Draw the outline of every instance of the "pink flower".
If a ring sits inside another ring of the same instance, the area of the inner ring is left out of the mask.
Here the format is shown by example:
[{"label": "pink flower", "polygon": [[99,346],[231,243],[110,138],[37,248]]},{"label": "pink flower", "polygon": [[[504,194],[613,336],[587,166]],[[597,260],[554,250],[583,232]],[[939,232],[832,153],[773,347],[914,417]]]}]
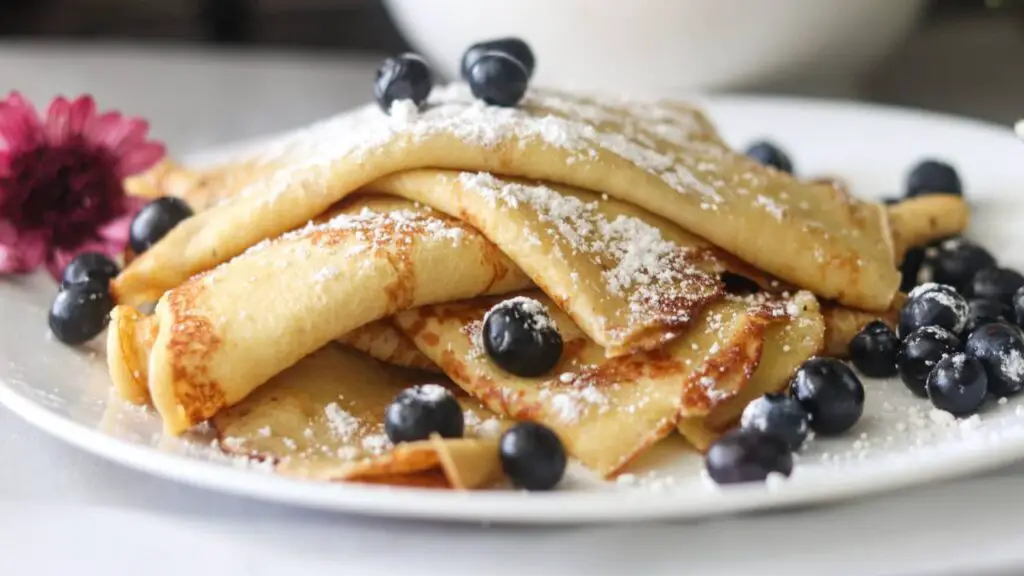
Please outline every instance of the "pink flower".
[{"label": "pink flower", "polygon": [[0,102],[0,274],[31,272],[44,262],[51,275],[58,279],[67,263],[82,252],[95,251],[117,258],[127,245],[129,224],[144,201],[126,195],[122,185],[125,178],[150,168],[163,157],[166,148],[160,143],[147,140],[148,123],[138,118],[128,118],[117,112],[97,113],[92,96],[82,96],[72,101],[60,97],[54,100],[42,119],[32,104],[15,92]]}]

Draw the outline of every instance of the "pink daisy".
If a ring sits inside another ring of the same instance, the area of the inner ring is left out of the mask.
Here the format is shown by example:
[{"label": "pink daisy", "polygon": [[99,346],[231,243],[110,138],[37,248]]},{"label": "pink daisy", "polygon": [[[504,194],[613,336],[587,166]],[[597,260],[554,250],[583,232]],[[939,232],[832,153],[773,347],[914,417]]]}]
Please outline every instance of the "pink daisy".
[{"label": "pink daisy", "polygon": [[19,93],[14,92],[0,103],[0,274],[31,272],[44,263],[52,276],[58,280],[66,264],[81,252],[99,252],[117,258],[127,245],[129,224],[144,201],[126,195],[122,185],[125,178],[150,168],[163,157],[166,148],[160,143],[147,140],[148,123],[141,119],[126,117],[117,112],[97,113],[92,96],[82,96],[72,101],[59,97],[52,102],[44,117]]}]

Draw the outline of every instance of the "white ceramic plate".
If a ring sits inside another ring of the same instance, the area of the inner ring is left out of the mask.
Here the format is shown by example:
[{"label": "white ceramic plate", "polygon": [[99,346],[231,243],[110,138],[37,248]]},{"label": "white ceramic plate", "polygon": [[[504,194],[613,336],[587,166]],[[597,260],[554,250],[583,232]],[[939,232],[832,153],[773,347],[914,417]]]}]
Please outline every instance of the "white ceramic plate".
[{"label": "white ceramic plate", "polygon": [[[199,486],[260,499],[322,509],[381,515],[440,519],[542,523],[600,522],[660,518],[688,518],[838,500],[981,471],[1024,458],[1024,398],[986,406],[979,418],[954,423],[932,412],[927,401],[915,398],[897,381],[868,381],[866,414],[853,431],[840,439],[814,440],[799,457],[793,476],[784,482],[725,488],[713,487],[701,474],[701,459],[672,440],[661,443],[641,460],[629,481],[603,485],[572,469],[563,490],[544,494],[501,492],[460,493],[341,484],[322,484],[286,479],[239,467],[235,461],[214,458],[204,446],[159,438],[156,416],[108,400],[108,383],[100,341],[84,349],[69,349],[49,337],[45,319],[56,288],[49,278],[40,275],[17,279],[0,279],[0,402],[39,427],[72,444],[128,466]],[[801,176],[834,175],[843,177],[857,194],[875,196],[899,193],[907,168],[925,155],[946,158],[958,165],[975,212],[971,235],[993,251],[1004,265],[1024,268],[1024,256],[1013,248],[1024,241],[1024,206],[1018,190],[1024,181],[1024,146],[1009,129],[942,116],[854,104],[762,98],[718,97],[706,103],[728,139],[739,145],[767,135],[791,152]]]}]

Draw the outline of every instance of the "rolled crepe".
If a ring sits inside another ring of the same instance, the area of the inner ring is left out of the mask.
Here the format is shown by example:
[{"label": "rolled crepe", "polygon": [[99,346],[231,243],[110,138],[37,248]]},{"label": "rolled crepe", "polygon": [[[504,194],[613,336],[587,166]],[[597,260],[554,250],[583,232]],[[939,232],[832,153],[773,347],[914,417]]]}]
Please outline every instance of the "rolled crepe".
[{"label": "rolled crepe", "polygon": [[[157,327],[146,373],[149,393],[168,433],[177,434],[236,403],[272,377],[335,338],[365,324],[415,306],[508,291],[530,285],[528,280],[508,259],[466,225],[405,201],[372,198],[359,200],[334,218],[260,245],[219,268],[193,278],[160,298],[152,321]],[[121,340],[122,323],[113,324],[110,339]],[[112,370],[112,376],[134,375],[134,370]],[[112,358],[111,367],[123,363],[121,358]],[[126,348],[114,346],[115,355]]]},{"label": "rolled crepe", "polygon": [[803,183],[731,151],[697,110],[674,103],[602,102],[543,91],[530,92],[518,108],[488,107],[472,98],[463,85],[436,89],[424,111],[417,113],[401,102],[389,117],[370,105],[287,136],[256,154],[221,170],[238,174],[216,186],[235,189],[214,195],[226,200],[186,221],[124,269],[112,286],[120,303],[149,302],[199,272],[210,269],[264,239],[273,238],[315,217],[346,195],[383,176],[415,168],[434,167],[490,172],[569,185],[606,194],[656,213],[771,274],[821,296],[867,310],[886,310],[900,284],[885,210],[879,205],[857,201],[833,186]]}]

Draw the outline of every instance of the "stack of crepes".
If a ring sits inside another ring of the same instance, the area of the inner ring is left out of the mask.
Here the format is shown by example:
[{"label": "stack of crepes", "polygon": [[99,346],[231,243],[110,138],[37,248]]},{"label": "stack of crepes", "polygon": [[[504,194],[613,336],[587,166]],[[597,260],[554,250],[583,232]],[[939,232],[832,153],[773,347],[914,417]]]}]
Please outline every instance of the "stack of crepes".
[{"label": "stack of crepes", "polygon": [[[133,259],[112,286],[118,301],[108,335],[108,364],[116,389],[129,402],[152,403],[172,436],[209,421],[225,451],[273,461],[280,472],[321,479],[472,488],[491,486],[500,476],[496,436],[512,420],[536,420],[556,431],[571,456],[601,477],[614,477],[659,439],[678,432],[700,451],[735,424],[746,403],[767,392],[780,391],[801,363],[815,354],[841,354],[850,336],[871,319],[889,319],[900,300],[898,263],[907,248],[957,233],[966,226],[967,210],[957,196],[926,196],[887,207],[855,199],[836,183],[801,181],[731,151],[700,111],[679,103],[598,100],[533,90],[516,109],[485,106],[458,84],[436,89],[423,109],[399,100],[387,115],[373,104],[318,123],[213,167],[192,170],[167,162],[127,183],[131,193],[148,197],[178,195],[197,211],[149,250]],[[546,305],[565,343],[556,369],[538,378],[516,377],[498,368],[480,346],[480,323],[491,306],[513,296],[529,296]],[[466,438],[429,440],[393,446],[383,433],[383,409],[405,386],[430,381],[455,390],[466,411]],[[156,301],[152,315],[139,311]]]}]

